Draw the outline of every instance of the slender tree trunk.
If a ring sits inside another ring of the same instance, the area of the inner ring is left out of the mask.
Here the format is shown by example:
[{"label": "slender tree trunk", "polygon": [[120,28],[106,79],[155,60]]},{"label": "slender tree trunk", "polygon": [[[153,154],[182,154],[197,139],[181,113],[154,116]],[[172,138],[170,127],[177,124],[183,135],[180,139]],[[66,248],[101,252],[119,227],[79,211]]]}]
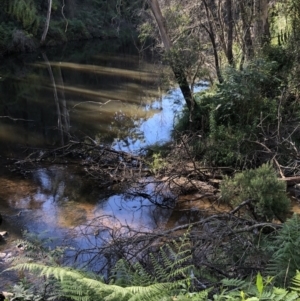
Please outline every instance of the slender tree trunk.
[{"label": "slender tree trunk", "polygon": [[[251,28],[251,21],[247,20],[249,19],[249,15],[248,17],[245,6],[242,0],[240,3],[240,6],[241,14],[243,33],[243,55],[244,59],[246,57],[247,60],[251,59],[254,55],[253,43],[251,35],[250,26]],[[250,18],[252,19],[252,15]]]},{"label": "slender tree trunk", "polygon": [[60,86],[59,93],[60,97],[59,98],[61,106],[62,115],[62,119],[64,134],[68,136],[69,138],[70,134],[70,118],[64,91],[64,83],[61,68],[59,65],[58,70],[58,75],[57,80],[59,88]]},{"label": "slender tree trunk", "polygon": [[171,54],[170,57],[170,64],[173,72],[175,76],[177,82],[181,90],[189,110],[192,113],[196,105],[195,101],[192,95],[192,92],[190,88],[184,71],[181,66],[181,62],[170,53],[172,48],[172,43],[168,34],[167,30],[161,10],[159,4],[157,0],[148,0],[148,3],[155,18],[160,34],[166,52]]},{"label": "slender tree trunk", "polygon": [[62,122],[62,117],[61,110],[60,108],[58,95],[55,81],[52,69],[49,61],[45,53],[43,51],[42,55],[45,62],[47,66],[53,89],[54,99],[56,107],[57,113],[57,121],[58,129],[61,141],[61,145],[64,145],[64,134]]},{"label": "slender tree trunk", "polygon": [[265,43],[269,41],[270,41],[270,32],[268,15],[269,13],[269,0],[255,0],[254,3],[254,12],[255,16],[254,31],[254,36],[256,40],[261,46]]},{"label": "slender tree trunk", "polygon": [[203,0],[203,4],[204,4],[208,22],[209,29],[205,25],[204,28],[208,34],[212,44],[213,48],[214,58],[216,71],[219,82],[222,83],[223,81],[223,79],[220,68],[219,57],[217,49],[216,37],[215,36],[211,19],[213,16],[210,15],[207,2],[204,0]]},{"label": "slender tree trunk", "polygon": [[44,28],[44,29],[40,43],[43,45],[45,42],[49,27],[51,16],[52,0],[48,0],[48,7],[46,21]]},{"label": "slender tree trunk", "polygon": [[226,0],[227,19],[227,23],[228,28],[227,35],[227,56],[228,62],[230,65],[234,65],[233,48],[233,34],[234,22],[232,12],[232,0]]}]

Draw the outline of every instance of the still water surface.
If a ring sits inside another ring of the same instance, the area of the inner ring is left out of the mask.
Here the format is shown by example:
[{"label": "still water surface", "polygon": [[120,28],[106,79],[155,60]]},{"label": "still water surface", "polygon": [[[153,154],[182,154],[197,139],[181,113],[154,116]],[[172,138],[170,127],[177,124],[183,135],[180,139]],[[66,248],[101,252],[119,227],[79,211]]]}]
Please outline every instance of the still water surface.
[{"label": "still water surface", "polygon": [[[0,117],[0,154],[1,158],[27,155],[35,149],[45,147],[57,147],[68,142],[69,137],[81,139],[88,137],[100,143],[107,143],[116,149],[133,153],[137,153],[147,146],[168,141],[177,115],[182,109],[184,101],[178,89],[161,94],[159,65],[146,58],[142,58],[131,49],[121,49],[114,45],[107,46],[102,43],[89,43],[76,51],[66,48],[37,54],[11,58],[2,64],[0,71]],[[21,230],[40,233],[46,237],[57,237],[60,242],[74,236],[73,242],[82,247],[88,247],[91,242],[92,233],[88,233],[89,239],[72,234],[81,233],[84,225],[101,216],[109,216],[121,223],[129,224],[133,227],[144,227],[150,230],[168,224],[172,210],[159,208],[143,197],[117,191],[114,193],[100,190],[95,183],[89,182],[80,168],[66,165],[34,168],[26,178],[8,174],[3,166],[0,177],[0,211],[5,218],[0,230],[8,230],[10,234],[8,243],[21,235]],[[149,183],[143,190],[147,193],[153,189]],[[4,250],[8,244],[2,244],[0,249]]]}]

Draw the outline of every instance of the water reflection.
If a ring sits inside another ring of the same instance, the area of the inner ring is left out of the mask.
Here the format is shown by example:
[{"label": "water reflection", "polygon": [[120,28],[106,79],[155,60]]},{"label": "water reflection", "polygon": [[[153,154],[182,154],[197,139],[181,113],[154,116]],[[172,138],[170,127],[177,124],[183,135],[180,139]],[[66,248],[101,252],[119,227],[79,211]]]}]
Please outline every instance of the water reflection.
[{"label": "water reflection", "polygon": [[[97,53],[97,46],[94,52],[80,60],[69,57],[62,59],[62,55],[53,54],[49,51],[34,56],[28,55],[2,65],[0,69],[0,116],[5,117],[0,119],[0,143],[4,146],[0,152],[12,151],[15,143],[32,147],[56,146],[64,144],[69,135],[81,138],[87,135],[93,139],[97,137],[107,143],[111,143],[115,137],[124,137],[131,133],[136,120],[145,119],[154,114],[156,110],[144,110],[158,96],[157,81],[153,65],[145,61],[141,61],[138,55],[119,53],[106,55]],[[121,132],[119,126],[120,118],[124,119]]]},{"label": "water reflection", "polygon": [[[20,67],[7,73],[0,69],[2,79],[0,83],[0,115],[10,117],[0,119],[0,156],[9,156],[14,152],[26,150],[28,154],[34,148],[64,144],[69,136],[81,138],[87,136],[100,143],[110,143],[115,149],[135,153],[149,145],[168,141],[176,118],[181,111],[184,103],[180,91],[176,88],[163,97],[158,92],[155,69],[151,64],[134,55],[91,55],[78,61],[70,57],[61,61],[57,55],[43,53],[38,57],[31,58],[28,64],[20,63]],[[11,180],[4,176],[0,180],[0,210],[4,215],[5,221],[1,227],[11,232],[10,241],[20,236],[20,229],[25,229],[31,232],[45,233],[45,237],[57,237],[61,243],[66,242],[84,249],[97,251],[115,232],[122,236],[128,227],[146,232],[169,224],[172,210],[165,206],[164,199],[167,195],[161,196],[155,193],[155,185],[145,182],[138,192],[134,190],[121,191],[116,187],[104,190],[99,189],[96,182],[91,183],[79,169],[67,165],[34,169],[27,179],[15,179]],[[76,258],[81,262],[86,259],[92,264],[95,253],[83,252]]]},{"label": "water reflection", "polygon": [[[164,196],[157,196],[150,180],[141,184],[122,193],[116,189],[109,191],[101,190],[87,179],[84,178],[80,170],[70,167],[52,166],[48,168],[41,168],[34,170],[29,180],[22,179],[10,181],[3,177],[0,181],[0,194],[1,204],[0,209],[4,216],[5,222],[0,228],[10,232],[9,242],[21,237],[20,231],[14,231],[16,227],[34,233],[39,233],[39,238],[55,238],[55,244],[71,246],[76,247],[76,252],[70,251],[67,254],[71,262],[80,265],[84,264],[93,269],[103,268],[100,263],[104,263],[105,258],[98,258],[98,251],[110,239],[112,234],[125,235],[124,230],[133,229],[145,231],[164,227],[168,220],[172,210],[167,208],[163,209],[156,204],[164,204]],[[6,245],[1,245],[0,250],[5,250]]]},{"label": "water reflection", "polygon": [[169,141],[171,136],[171,132],[174,126],[177,117],[182,110],[184,103],[181,93],[179,89],[172,89],[167,95],[147,106],[143,109],[147,112],[154,110],[155,114],[145,119],[141,118],[135,121],[136,128],[132,129],[135,133],[139,133],[139,139],[135,139],[133,133],[130,134],[124,139],[117,137],[112,144],[115,149],[134,153],[148,146],[156,144],[161,144]]}]

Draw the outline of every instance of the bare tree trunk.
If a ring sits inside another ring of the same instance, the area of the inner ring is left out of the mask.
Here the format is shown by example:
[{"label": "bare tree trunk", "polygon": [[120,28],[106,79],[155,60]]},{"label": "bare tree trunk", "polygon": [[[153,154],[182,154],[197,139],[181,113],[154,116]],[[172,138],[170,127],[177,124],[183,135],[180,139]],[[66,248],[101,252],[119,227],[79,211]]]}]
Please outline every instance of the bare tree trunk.
[{"label": "bare tree trunk", "polygon": [[232,12],[232,0],[226,0],[227,19],[227,24],[228,28],[227,35],[227,58],[228,62],[230,65],[234,65],[233,48],[233,34],[234,22]]},{"label": "bare tree trunk", "polygon": [[49,61],[45,53],[43,51],[42,55],[45,62],[47,66],[53,89],[54,99],[56,107],[58,120],[57,118],[58,129],[61,141],[61,145],[64,145],[64,135],[62,121],[62,117],[61,110],[60,108],[58,95],[55,81],[52,69]]},{"label": "bare tree trunk", "polygon": [[[181,90],[189,110],[192,113],[196,105],[195,101],[192,95],[192,92],[190,88],[184,71],[181,66],[181,63],[178,58],[174,57],[171,53],[170,64],[173,72]],[[172,43],[168,34],[167,30],[161,10],[159,4],[157,0],[147,0],[153,14],[155,18],[160,34],[164,47],[167,53],[170,53],[172,48]]]},{"label": "bare tree trunk", "polygon": [[59,65],[58,70],[58,79],[57,77],[58,86],[60,87],[59,92],[60,96],[59,98],[61,106],[62,115],[62,119],[64,134],[68,136],[69,138],[70,134],[70,118],[64,91],[64,83],[61,68]]},{"label": "bare tree trunk", "polygon": [[209,28],[207,28],[204,24],[203,26],[206,31],[208,34],[212,44],[213,48],[214,58],[216,71],[219,82],[221,83],[223,82],[223,78],[221,73],[219,59],[217,48],[216,38],[215,35],[211,19],[213,16],[210,15],[207,2],[204,0],[203,1],[203,5],[204,3]]},{"label": "bare tree trunk", "polygon": [[247,60],[251,59],[254,55],[253,43],[250,30],[251,26],[252,12],[251,10],[251,14],[250,18],[246,11],[245,4],[241,0],[240,5],[241,14],[243,33],[243,57],[241,65],[241,69],[242,68],[242,64],[245,58],[245,56]]},{"label": "bare tree trunk", "polygon": [[44,29],[40,43],[43,45],[45,42],[49,27],[51,16],[52,0],[48,0],[48,9],[47,14],[46,21]]},{"label": "bare tree trunk", "polygon": [[254,29],[254,35],[257,41],[259,41],[260,45],[263,45],[265,42],[270,40],[270,33],[268,16],[269,8],[269,0],[255,0],[254,3],[255,20]]}]

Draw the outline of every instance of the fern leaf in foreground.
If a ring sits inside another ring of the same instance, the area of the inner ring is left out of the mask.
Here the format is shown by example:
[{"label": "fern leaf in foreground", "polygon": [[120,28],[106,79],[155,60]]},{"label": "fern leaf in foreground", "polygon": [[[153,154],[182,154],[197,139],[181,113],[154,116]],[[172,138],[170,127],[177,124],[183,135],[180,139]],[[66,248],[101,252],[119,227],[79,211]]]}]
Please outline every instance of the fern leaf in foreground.
[{"label": "fern leaf in foreground", "polygon": [[292,286],[291,288],[293,291],[300,292],[300,270],[299,272],[297,269],[296,274],[292,280]]},{"label": "fern leaf in foreground", "polygon": [[47,266],[35,263],[25,263],[23,264],[19,264],[9,269],[10,270],[26,270],[33,273],[36,273],[40,276],[53,277],[60,282],[62,291],[64,295],[78,301],[101,300],[119,300],[117,301],[126,300],[130,301],[139,300],[157,300],[162,298],[162,296],[167,295],[173,285],[172,283],[157,283],[146,286],[135,286],[123,287],[115,285],[106,284],[98,280],[94,279],[82,272],[69,268],[56,266],[56,267]]}]

